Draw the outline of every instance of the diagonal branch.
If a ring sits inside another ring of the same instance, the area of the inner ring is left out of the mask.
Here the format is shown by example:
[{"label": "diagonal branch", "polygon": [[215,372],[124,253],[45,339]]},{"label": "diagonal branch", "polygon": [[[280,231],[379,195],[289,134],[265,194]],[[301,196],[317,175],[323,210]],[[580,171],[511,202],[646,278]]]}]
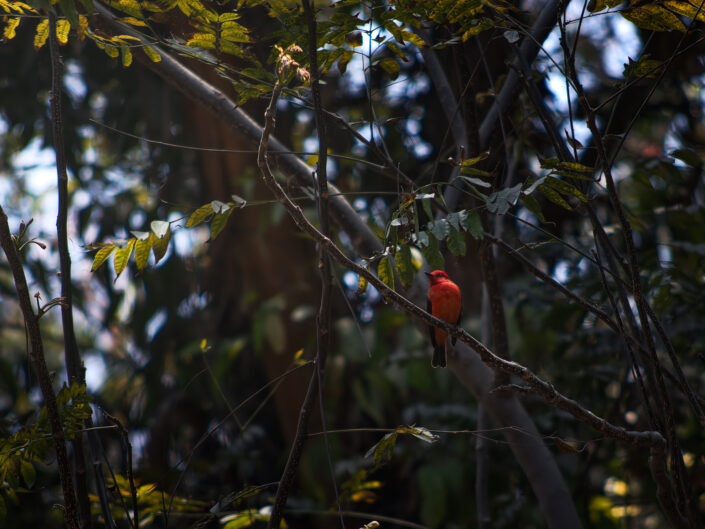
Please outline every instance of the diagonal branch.
[{"label": "diagonal branch", "polygon": [[8,225],[8,218],[0,205],[0,244],[7,258],[13,277],[18,298],[30,344],[30,359],[37,376],[44,400],[54,443],[59,471],[59,475],[65,503],[65,520],[69,529],[78,529],[79,525],[75,493],[66,447],[66,441],[50,376],[44,357],[43,344],[37,315],[34,314],[22,263]]}]

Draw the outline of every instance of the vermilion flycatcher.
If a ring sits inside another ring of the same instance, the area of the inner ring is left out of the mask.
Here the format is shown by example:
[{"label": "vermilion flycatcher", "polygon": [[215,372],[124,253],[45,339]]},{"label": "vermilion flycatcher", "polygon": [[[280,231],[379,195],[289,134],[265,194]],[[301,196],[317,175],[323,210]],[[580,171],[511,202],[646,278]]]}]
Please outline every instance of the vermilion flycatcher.
[{"label": "vermilion flycatcher", "polygon": [[[461,316],[462,302],[460,288],[450,280],[446,272],[438,270],[426,274],[429,278],[429,287],[427,309],[433,316],[449,323],[458,324]],[[432,363],[432,367],[446,367],[446,346],[447,334],[444,330],[431,326],[429,329],[431,341],[434,348]],[[452,336],[452,345],[456,344],[456,338]]]}]

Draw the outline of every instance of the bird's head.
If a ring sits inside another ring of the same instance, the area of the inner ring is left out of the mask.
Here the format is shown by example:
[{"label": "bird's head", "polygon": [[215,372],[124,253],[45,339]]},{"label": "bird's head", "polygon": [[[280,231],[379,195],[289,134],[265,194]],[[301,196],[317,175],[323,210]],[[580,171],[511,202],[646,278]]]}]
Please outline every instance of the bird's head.
[{"label": "bird's head", "polygon": [[436,270],[432,272],[424,272],[429,277],[429,281],[430,285],[433,285],[439,283],[450,280],[450,279],[447,273],[441,270]]}]

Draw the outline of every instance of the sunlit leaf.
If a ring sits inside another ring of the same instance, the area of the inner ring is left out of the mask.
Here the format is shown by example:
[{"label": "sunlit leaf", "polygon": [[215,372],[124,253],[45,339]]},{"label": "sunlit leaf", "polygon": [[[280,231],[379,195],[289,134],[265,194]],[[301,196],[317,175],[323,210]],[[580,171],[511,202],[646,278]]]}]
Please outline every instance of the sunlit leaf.
[{"label": "sunlit leaf", "polygon": [[134,248],[135,243],[136,239],[133,238],[129,239],[124,247],[116,249],[114,257],[114,262],[116,274],[116,278],[123,272],[131,255]]},{"label": "sunlit leaf", "polygon": [[102,266],[114,250],[117,247],[113,244],[109,244],[104,246],[95,254],[91,270],[93,272]]},{"label": "sunlit leaf", "polygon": [[158,239],[164,238],[169,231],[170,227],[169,222],[165,221],[155,220],[150,223],[151,230]]},{"label": "sunlit leaf", "polygon": [[224,213],[216,214],[211,221],[211,241],[215,239],[222,231],[225,227],[229,218],[233,211],[233,208],[229,207]]},{"label": "sunlit leaf", "polygon": [[41,48],[45,44],[48,37],[49,31],[49,24],[48,19],[44,19],[38,23],[36,30],[33,43],[35,49],[37,50]]},{"label": "sunlit leaf", "polygon": [[214,213],[213,208],[211,202],[196,209],[191,215],[188,220],[186,224],[186,228],[190,228],[198,225],[201,223],[211,215]]},{"label": "sunlit leaf", "polygon": [[151,245],[155,259],[155,264],[159,262],[163,258],[166,253],[171,237],[171,231],[169,227],[167,227],[167,231],[162,238],[158,238],[153,231],[150,237]]},{"label": "sunlit leaf", "polygon": [[146,266],[150,253],[152,240],[149,235],[149,232],[140,232],[147,234],[145,239],[138,238],[135,244],[135,250],[134,248],[136,266],[139,271],[143,270]]},{"label": "sunlit leaf", "polygon": [[59,44],[64,45],[68,43],[68,39],[71,26],[69,20],[63,19],[59,19],[56,24],[56,33]]},{"label": "sunlit leaf", "polygon": [[3,37],[9,40],[14,38],[16,35],[16,30],[21,20],[21,17],[8,17],[7,22],[3,30]]},{"label": "sunlit leaf", "polygon": [[149,46],[144,46],[143,45],[142,50],[148,57],[151,61],[156,63],[161,61],[161,57],[159,54],[153,47]]}]

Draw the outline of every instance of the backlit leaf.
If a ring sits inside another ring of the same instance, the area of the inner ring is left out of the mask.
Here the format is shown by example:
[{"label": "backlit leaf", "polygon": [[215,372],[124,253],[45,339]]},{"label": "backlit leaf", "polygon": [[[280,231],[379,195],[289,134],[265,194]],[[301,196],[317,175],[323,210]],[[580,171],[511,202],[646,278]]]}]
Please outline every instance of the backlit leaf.
[{"label": "backlit leaf", "polygon": [[135,243],[136,239],[130,238],[124,248],[118,248],[115,252],[114,258],[114,262],[116,274],[116,278],[123,272],[131,255],[134,248]]},{"label": "backlit leaf", "polygon": [[170,227],[169,222],[157,220],[151,222],[150,226],[151,230],[158,239],[164,238],[169,231]]},{"label": "backlit leaf", "polygon": [[138,270],[143,270],[146,266],[149,256],[151,248],[151,244],[152,240],[149,236],[149,233],[146,232],[147,238],[143,240],[141,239],[137,239],[134,250],[135,254],[135,259],[136,265]]},{"label": "backlit leaf", "polygon": [[190,228],[198,225],[204,221],[209,216],[213,214],[213,208],[211,202],[196,209],[191,215],[188,220],[186,224],[186,228]]},{"label": "backlit leaf", "polygon": [[171,231],[168,226],[165,234],[162,238],[158,238],[153,232],[150,236],[151,245],[155,259],[155,263],[159,262],[163,258],[166,253],[171,237]]},{"label": "backlit leaf", "polygon": [[159,54],[153,47],[149,46],[145,46],[143,47],[142,48],[143,52],[148,56],[151,61],[156,63],[161,61],[161,57]]},{"label": "backlit leaf", "polygon": [[71,27],[71,25],[69,21],[65,19],[59,19],[56,24],[56,31],[58,42],[62,45],[68,44],[68,38]]},{"label": "backlit leaf", "polygon": [[7,23],[3,29],[3,37],[9,40],[12,39],[16,36],[16,30],[21,20],[21,17],[8,17]]},{"label": "backlit leaf", "polygon": [[114,250],[117,247],[113,244],[108,244],[99,249],[95,255],[91,269],[91,273],[102,266]]},{"label": "backlit leaf", "polygon": [[215,238],[219,235],[226,225],[229,217],[232,214],[233,208],[229,207],[224,213],[216,214],[211,221],[211,241],[216,239]]},{"label": "backlit leaf", "polygon": [[49,31],[49,24],[48,19],[43,19],[37,26],[35,34],[33,43],[35,50],[39,49],[45,44],[48,37]]}]

